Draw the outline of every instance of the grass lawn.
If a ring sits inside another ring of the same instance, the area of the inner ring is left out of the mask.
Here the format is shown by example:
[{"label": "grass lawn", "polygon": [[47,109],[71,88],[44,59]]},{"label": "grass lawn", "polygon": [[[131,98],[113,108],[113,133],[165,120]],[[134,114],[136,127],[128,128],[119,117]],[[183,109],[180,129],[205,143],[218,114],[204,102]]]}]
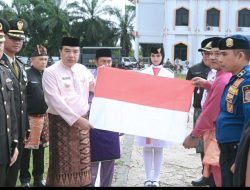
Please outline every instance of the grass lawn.
[{"label": "grass lawn", "polygon": [[184,74],[179,73],[175,73],[175,78],[182,79],[186,79],[186,75]]}]

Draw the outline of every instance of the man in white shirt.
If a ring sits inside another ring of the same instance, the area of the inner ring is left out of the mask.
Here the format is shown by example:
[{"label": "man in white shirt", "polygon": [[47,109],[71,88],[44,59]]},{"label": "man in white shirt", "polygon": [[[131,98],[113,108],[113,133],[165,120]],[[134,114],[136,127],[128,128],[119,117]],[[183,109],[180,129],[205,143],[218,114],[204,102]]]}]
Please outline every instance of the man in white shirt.
[{"label": "man in white shirt", "polygon": [[45,69],[42,82],[45,95],[45,100],[48,106],[49,121],[50,149],[49,166],[46,186],[66,186],[70,187],[75,186],[89,186],[91,183],[91,172],[89,130],[92,127],[86,118],[89,107],[88,103],[89,91],[94,89],[94,78],[90,71],[82,64],[77,63],[80,53],[79,40],[76,38],[68,37],[64,37],[61,44],[60,53],[61,60],[46,69]]}]

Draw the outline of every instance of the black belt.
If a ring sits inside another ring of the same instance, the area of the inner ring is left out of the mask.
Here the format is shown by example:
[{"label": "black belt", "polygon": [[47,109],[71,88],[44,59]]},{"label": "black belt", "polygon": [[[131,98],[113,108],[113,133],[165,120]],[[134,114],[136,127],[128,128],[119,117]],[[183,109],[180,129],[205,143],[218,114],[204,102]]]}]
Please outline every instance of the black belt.
[{"label": "black belt", "polygon": [[234,151],[238,149],[238,143],[240,142],[232,142],[228,143],[218,143],[218,146],[220,150]]}]

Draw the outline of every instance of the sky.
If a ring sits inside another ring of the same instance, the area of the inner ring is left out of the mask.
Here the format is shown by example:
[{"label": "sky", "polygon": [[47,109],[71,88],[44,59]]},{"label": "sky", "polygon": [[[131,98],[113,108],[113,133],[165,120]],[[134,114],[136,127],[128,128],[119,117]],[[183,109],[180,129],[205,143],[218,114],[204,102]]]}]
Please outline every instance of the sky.
[{"label": "sky", "polygon": [[[125,4],[125,0],[107,0],[107,4],[110,4],[112,6],[116,6],[120,8],[124,8]],[[81,0],[63,0],[66,2],[72,2],[77,1],[81,2]],[[12,1],[13,0],[5,0],[3,1],[10,5]]]}]

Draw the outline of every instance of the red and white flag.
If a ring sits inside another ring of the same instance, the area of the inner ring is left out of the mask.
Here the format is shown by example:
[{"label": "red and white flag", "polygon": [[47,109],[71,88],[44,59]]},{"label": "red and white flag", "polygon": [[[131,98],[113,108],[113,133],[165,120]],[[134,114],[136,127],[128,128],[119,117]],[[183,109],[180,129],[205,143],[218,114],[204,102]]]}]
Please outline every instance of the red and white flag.
[{"label": "red and white flag", "polygon": [[165,140],[176,143],[182,143],[187,133],[188,113],[190,109],[194,87],[190,81],[161,77],[137,72],[111,68],[100,68],[98,71],[98,75],[95,90],[95,95],[93,99],[89,118],[90,122],[95,128],[139,136],[149,137],[159,139]]}]

